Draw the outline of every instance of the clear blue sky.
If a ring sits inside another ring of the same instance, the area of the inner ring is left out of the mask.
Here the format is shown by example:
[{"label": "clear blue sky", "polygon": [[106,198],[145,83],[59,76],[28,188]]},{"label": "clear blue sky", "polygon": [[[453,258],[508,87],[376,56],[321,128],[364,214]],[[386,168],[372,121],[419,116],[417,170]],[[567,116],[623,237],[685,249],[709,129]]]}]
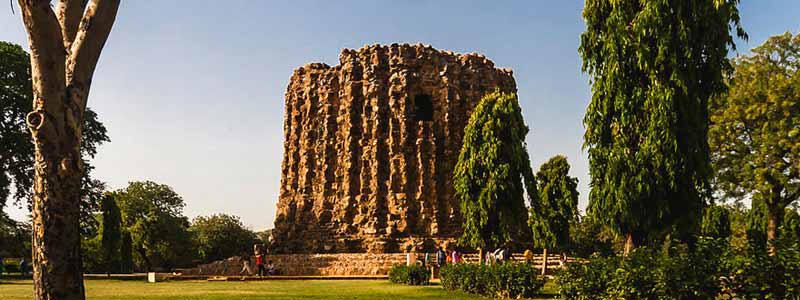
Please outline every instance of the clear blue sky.
[{"label": "clear blue sky", "polygon": [[[571,175],[580,178],[581,208],[586,206],[589,180],[586,154],[581,151],[583,128],[582,119],[589,97],[588,78],[581,73],[577,47],[584,24],[581,18],[583,0],[550,1],[321,1],[186,1],[134,0],[122,2],[117,21],[95,75],[89,102],[107,126],[112,142],[103,146],[94,162],[96,177],[109,183],[112,188],[120,188],[134,180],[151,180],[170,185],[186,200],[188,217],[222,212],[237,215],[253,229],[271,228],[278,194],[282,153],[283,95],[293,69],[311,61],[336,65],[341,48],[359,48],[366,44],[400,42],[429,44],[439,49],[483,53],[499,66],[514,69],[525,119],[532,130],[527,139],[535,170],[546,158],[564,153],[572,165]],[[738,45],[743,53],[772,35],[800,29],[800,0],[744,0],[741,6],[742,21],[751,39]],[[0,39],[28,46],[19,14],[12,15],[7,4],[0,4]],[[26,216],[20,209],[7,208],[16,219]]]}]

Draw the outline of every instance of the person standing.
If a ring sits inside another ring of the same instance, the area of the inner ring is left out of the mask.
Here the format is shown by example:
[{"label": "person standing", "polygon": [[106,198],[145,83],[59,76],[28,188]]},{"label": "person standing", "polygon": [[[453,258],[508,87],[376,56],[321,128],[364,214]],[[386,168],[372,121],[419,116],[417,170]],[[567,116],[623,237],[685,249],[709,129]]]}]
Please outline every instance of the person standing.
[{"label": "person standing", "polygon": [[437,249],[436,255],[436,259],[438,267],[444,267],[447,259],[447,256],[445,252],[440,245]]},{"label": "person standing", "polygon": [[457,264],[460,263],[461,259],[461,256],[457,249],[454,249],[452,253],[452,260],[453,264]]},{"label": "person standing", "polygon": [[510,247],[509,245],[505,245],[502,249],[503,257],[503,263],[505,263],[511,260],[512,256],[511,252]]},{"label": "person standing", "polygon": [[255,262],[257,266],[257,272],[259,277],[266,275],[266,270],[264,264],[264,256],[262,253],[258,252],[257,254],[256,252]]}]

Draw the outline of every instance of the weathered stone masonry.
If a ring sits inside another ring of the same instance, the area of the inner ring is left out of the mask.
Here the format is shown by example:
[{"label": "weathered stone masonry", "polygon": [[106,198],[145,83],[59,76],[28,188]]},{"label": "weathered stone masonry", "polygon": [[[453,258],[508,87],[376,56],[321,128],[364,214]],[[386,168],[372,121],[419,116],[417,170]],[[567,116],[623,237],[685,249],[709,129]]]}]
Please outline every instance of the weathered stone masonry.
[{"label": "weathered stone masonry", "polygon": [[429,46],[394,44],[390,46],[373,45],[357,50],[344,49],[340,56],[340,65],[332,67],[317,62],[295,69],[285,95],[284,152],[280,193],[271,249],[281,253],[373,252],[378,253],[407,251],[413,248],[431,250],[436,243],[452,240],[461,233],[458,202],[454,197],[452,176],[462,141],[463,130],[473,109],[483,95],[496,89],[507,92],[517,92],[511,70],[495,68],[493,62],[478,54],[457,54],[435,50]]}]

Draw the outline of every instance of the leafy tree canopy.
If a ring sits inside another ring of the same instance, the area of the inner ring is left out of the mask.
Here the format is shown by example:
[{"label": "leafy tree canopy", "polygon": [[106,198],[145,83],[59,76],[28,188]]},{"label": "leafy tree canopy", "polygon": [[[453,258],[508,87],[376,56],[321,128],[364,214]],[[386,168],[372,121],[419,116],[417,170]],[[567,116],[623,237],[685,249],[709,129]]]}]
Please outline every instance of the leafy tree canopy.
[{"label": "leafy tree canopy", "polygon": [[579,52],[583,59],[583,70],[591,76],[592,97],[584,119],[586,129],[584,139],[589,155],[591,182],[588,211],[636,243],[647,236],[661,233],[672,228],[679,228],[679,233],[692,231],[700,217],[704,194],[710,172],[707,132],[708,127],[707,106],[709,97],[724,90],[723,71],[729,68],[728,49],[734,47],[731,26],[740,37],[746,37],[739,24],[738,0],[696,1],[586,0],[583,15],[587,29],[581,36]]},{"label": "leafy tree canopy", "polygon": [[529,129],[525,124],[516,95],[503,93],[496,91],[485,96],[474,110],[465,129],[463,142],[454,176],[456,196],[460,201],[464,232],[459,242],[470,247],[486,249],[495,248],[527,234],[526,224],[527,218],[524,199],[526,189],[531,200],[536,202],[537,195],[534,176],[531,169],[525,139]]},{"label": "leafy tree canopy", "polygon": [[190,263],[192,244],[188,230],[190,221],[183,215],[184,200],[169,186],[149,181],[142,182],[130,182],[127,188],[112,193],[121,211],[122,225],[130,235],[134,256],[134,263],[141,269],[163,268],[168,269]]},{"label": "leafy tree canopy", "polygon": [[239,218],[235,216],[223,214],[216,214],[208,217],[201,216],[194,219],[189,229],[194,239],[197,249],[198,257],[204,262],[216,261],[238,255],[244,252],[251,253],[253,245],[258,239],[255,233],[244,226]]},{"label": "leafy tree canopy", "polygon": [[712,152],[712,160],[716,175],[715,187],[724,197],[736,199],[753,199],[755,208],[757,200],[765,205],[774,225],[767,234],[774,236],[785,208],[800,197],[800,36],[787,33],[769,38],[763,45],[752,50],[752,55],[741,56],[733,60],[734,71],[729,80],[730,87],[727,93],[710,102],[711,123],[709,134],[709,141]]},{"label": "leafy tree canopy", "polygon": [[531,207],[529,222],[533,232],[533,240],[537,247],[548,248],[566,248],[570,240],[570,224],[576,221],[579,216],[577,207],[578,203],[577,178],[568,176],[570,167],[565,156],[559,155],[550,159],[542,165],[536,175],[539,201],[531,204],[539,204]]}]

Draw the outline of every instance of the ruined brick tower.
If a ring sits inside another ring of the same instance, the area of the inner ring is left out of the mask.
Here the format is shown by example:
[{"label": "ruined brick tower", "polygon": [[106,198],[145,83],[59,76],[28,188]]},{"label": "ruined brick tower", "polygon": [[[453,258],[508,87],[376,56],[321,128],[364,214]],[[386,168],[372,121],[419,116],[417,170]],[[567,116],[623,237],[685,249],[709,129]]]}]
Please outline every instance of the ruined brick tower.
[{"label": "ruined brick tower", "polygon": [[394,44],[390,46],[373,45],[357,50],[344,49],[340,56],[340,65],[333,67],[319,63],[308,64],[295,70],[285,94],[284,152],[280,193],[271,248],[277,252],[392,252],[407,251],[411,248],[432,250],[435,244],[454,240],[461,234],[459,204],[455,198],[452,178],[462,141],[463,131],[471,112],[483,95],[496,89],[517,93],[511,70],[495,68],[493,62],[478,54],[457,54],[435,50],[429,46]]}]

